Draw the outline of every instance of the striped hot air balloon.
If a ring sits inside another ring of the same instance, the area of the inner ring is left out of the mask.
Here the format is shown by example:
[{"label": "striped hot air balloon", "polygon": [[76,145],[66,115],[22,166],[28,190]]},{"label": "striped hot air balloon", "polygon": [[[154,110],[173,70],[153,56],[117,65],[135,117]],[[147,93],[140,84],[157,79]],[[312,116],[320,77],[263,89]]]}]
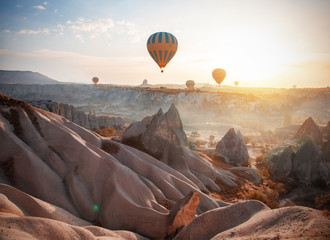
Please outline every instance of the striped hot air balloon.
[{"label": "striped hot air balloon", "polygon": [[159,32],[152,34],[149,38],[147,42],[147,48],[149,53],[156,63],[157,63],[161,70],[163,73],[163,69],[169,62],[172,59],[176,52],[178,47],[178,42],[174,35],[170,33],[166,32]]}]

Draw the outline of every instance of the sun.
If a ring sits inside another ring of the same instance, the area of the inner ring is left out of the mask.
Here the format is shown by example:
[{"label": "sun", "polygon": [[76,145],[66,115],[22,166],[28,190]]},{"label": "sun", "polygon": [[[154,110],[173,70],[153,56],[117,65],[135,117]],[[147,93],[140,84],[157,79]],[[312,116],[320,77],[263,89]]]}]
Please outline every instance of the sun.
[{"label": "sun", "polygon": [[250,29],[241,29],[233,31],[226,35],[221,37],[219,42],[213,49],[209,57],[212,64],[216,67],[223,67],[233,79],[243,80],[249,83],[249,85],[257,85],[263,82],[267,79],[272,79],[280,75],[283,67],[282,67],[288,57],[288,52],[276,38],[264,32]]}]

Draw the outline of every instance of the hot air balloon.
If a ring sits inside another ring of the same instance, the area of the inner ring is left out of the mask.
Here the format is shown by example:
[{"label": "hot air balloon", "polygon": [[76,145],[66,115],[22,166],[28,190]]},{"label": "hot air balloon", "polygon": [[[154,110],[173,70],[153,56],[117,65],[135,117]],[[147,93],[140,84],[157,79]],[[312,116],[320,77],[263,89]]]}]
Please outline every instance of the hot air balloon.
[{"label": "hot air balloon", "polygon": [[99,78],[97,77],[93,77],[92,80],[95,85],[99,82]]},{"label": "hot air balloon", "polygon": [[189,90],[193,90],[194,88],[195,82],[192,80],[187,80],[186,83],[186,85]]},{"label": "hot air balloon", "polygon": [[226,73],[224,69],[218,68],[216,69],[214,69],[212,73],[212,75],[215,81],[220,85],[226,76]]},{"label": "hot air balloon", "polygon": [[236,87],[240,84],[239,83],[238,81],[235,81],[234,84]]},{"label": "hot air balloon", "polygon": [[155,62],[157,63],[161,70],[161,72],[163,72],[163,68],[168,64],[175,54],[177,50],[178,46],[178,42],[174,35],[170,33],[166,32],[156,32],[150,36],[147,42],[147,49],[149,53]]}]

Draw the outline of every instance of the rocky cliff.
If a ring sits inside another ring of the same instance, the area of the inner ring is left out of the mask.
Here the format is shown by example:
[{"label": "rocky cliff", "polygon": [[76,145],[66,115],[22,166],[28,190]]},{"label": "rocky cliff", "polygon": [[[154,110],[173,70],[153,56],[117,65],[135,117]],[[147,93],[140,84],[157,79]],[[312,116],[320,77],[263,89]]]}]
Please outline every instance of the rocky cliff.
[{"label": "rocky cliff", "polygon": [[[181,89],[151,89],[146,89],[105,85],[91,86],[93,85],[74,84],[32,85],[0,84],[0,92],[9,96],[21,100],[32,99],[50,99],[54,101],[77,106],[88,106],[92,104],[95,108],[97,114],[116,114],[116,116],[125,116],[131,122],[140,120],[146,116],[154,114],[159,108],[168,109],[173,102],[180,112],[181,118],[186,127],[188,123],[199,123],[203,122],[222,123],[226,122],[233,128],[235,124],[244,127],[263,131],[266,126],[276,127],[280,126],[283,118],[283,112],[290,113],[292,119],[305,119],[309,116],[318,115],[321,120],[326,119],[325,125],[329,118],[328,109],[330,102],[330,97],[326,89],[306,90],[295,91],[291,89],[278,89],[274,92],[267,89],[263,91],[252,88],[240,92],[236,89],[228,93],[226,88],[222,88],[220,92],[196,91],[188,91]],[[221,131],[221,135],[225,134]]]},{"label": "rocky cliff", "polygon": [[28,100],[24,102],[26,102],[41,109],[52,112],[64,117],[69,120],[87,129],[93,130],[100,128],[111,128],[115,129],[117,133],[121,133],[124,129],[125,121],[120,117],[112,117],[101,115],[87,114],[84,112],[79,110],[75,107],[69,104],[65,104],[56,102],[51,100]]}]

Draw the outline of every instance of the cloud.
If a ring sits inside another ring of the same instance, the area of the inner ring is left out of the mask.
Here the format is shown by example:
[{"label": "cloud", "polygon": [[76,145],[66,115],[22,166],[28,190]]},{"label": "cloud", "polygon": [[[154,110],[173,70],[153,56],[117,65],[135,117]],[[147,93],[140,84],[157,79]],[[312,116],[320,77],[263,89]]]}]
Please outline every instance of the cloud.
[{"label": "cloud", "polygon": [[76,34],[75,37],[80,40],[81,43],[84,43],[84,40],[81,34]]},{"label": "cloud", "polygon": [[22,8],[23,6],[19,4],[17,4],[16,7],[18,8]]},{"label": "cloud", "polygon": [[51,30],[55,33],[56,33],[57,36],[61,36],[64,35],[64,31],[65,25],[59,24]]},{"label": "cloud", "polygon": [[78,18],[78,20],[76,21],[68,21],[67,23],[74,32],[86,32],[103,33],[107,32],[115,27],[115,22],[111,18],[94,20],[84,20],[84,18]]},{"label": "cloud", "polygon": [[49,30],[48,28],[43,28],[45,29],[36,29],[38,30],[30,29],[24,29],[17,32],[20,35],[36,35],[41,33],[46,34],[48,35],[50,31]]},{"label": "cloud", "polygon": [[46,8],[41,5],[35,5],[37,6],[33,6],[33,8],[40,10],[46,10]]},{"label": "cloud", "polygon": [[90,39],[96,39],[102,35],[103,40],[105,37],[110,38],[113,34],[122,35],[129,35],[132,43],[140,42],[143,38],[145,34],[143,30],[142,32],[137,25],[131,22],[122,20],[120,21],[116,21],[111,18],[89,19],[79,18],[75,21],[69,20],[66,23],[68,28],[72,30],[74,34],[79,34],[79,39],[87,34]]},{"label": "cloud", "polygon": [[8,29],[4,29],[3,32],[5,33],[9,33],[12,32]]},{"label": "cloud", "polygon": [[42,3],[45,5],[46,5],[49,3],[47,2]]}]

